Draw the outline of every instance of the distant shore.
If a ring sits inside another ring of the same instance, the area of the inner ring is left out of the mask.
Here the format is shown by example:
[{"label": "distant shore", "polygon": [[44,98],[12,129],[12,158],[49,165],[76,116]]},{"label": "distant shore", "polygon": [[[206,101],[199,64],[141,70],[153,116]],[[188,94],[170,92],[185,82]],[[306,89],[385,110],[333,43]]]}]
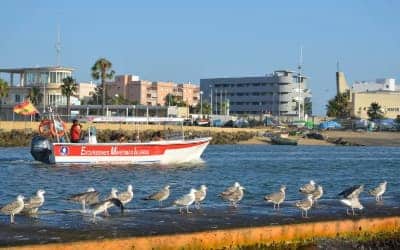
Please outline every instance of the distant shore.
[{"label": "distant shore", "polygon": [[[299,145],[328,146],[343,145],[352,146],[350,145],[367,146],[400,146],[400,132],[370,132],[362,131],[358,132],[349,130],[343,131],[316,131],[324,136],[324,140],[311,139],[302,134],[289,137],[297,140]],[[184,126],[183,129],[185,136],[213,136],[212,144],[271,144],[269,138],[264,136],[265,133],[277,133],[281,132],[280,130],[266,127],[250,128],[230,128],[210,127]],[[37,133],[39,122],[21,121],[16,122],[6,121],[0,121],[0,146],[28,146],[33,135]],[[104,124],[94,124],[99,132],[100,141],[105,140],[109,140],[112,135],[118,133],[125,133],[131,136],[139,131],[145,140],[151,131],[163,131],[167,130],[176,134],[182,130],[181,126],[169,126],[149,124],[134,125],[134,124]],[[83,123],[83,130],[87,129],[90,124]],[[71,126],[68,123],[67,127]]]}]

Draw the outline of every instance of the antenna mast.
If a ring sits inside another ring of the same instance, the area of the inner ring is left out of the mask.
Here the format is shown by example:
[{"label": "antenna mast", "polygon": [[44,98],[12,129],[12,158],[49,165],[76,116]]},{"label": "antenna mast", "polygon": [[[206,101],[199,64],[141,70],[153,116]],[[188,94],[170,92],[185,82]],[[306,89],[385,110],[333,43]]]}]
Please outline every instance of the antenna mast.
[{"label": "antenna mast", "polygon": [[[298,78],[297,76],[298,84],[298,118],[300,121],[302,117],[301,112],[301,106],[302,98],[301,91],[302,73],[303,55],[303,49],[301,45],[300,49],[300,53],[298,69]],[[304,110],[304,107],[303,108]]]},{"label": "antenna mast", "polygon": [[56,66],[60,66],[61,52],[61,40],[60,29],[60,25],[58,25],[57,37],[57,41],[55,45],[56,53],[56,58],[57,62]]}]

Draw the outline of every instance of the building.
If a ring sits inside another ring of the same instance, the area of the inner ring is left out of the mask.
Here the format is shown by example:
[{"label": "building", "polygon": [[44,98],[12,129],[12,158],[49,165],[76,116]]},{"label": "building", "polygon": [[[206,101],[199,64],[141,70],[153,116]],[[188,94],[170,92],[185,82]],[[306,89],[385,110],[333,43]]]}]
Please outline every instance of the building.
[{"label": "building", "polygon": [[386,118],[396,118],[400,113],[400,92],[395,80],[392,78],[386,78],[378,79],[374,82],[368,81],[356,82],[350,87],[348,86],[343,72],[336,72],[337,84],[337,93],[349,93],[350,114],[352,117],[365,119],[369,118],[367,112],[372,103],[375,102],[380,105],[383,113]]},{"label": "building", "polygon": [[[287,70],[277,70],[271,74],[263,76],[247,77],[219,78],[200,79],[200,87],[203,94],[203,100],[211,104],[213,110],[212,114],[270,114],[276,116],[281,116],[292,117],[299,116],[298,107],[298,101],[300,101],[302,108],[304,103],[311,103],[311,92],[307,86],[307,77],[302,74],[300,78],[295,72]],[[305,112],[301,109],[300,114],[302,119]]]},{"label": "building", "polygon": [[167,95],[171,94],[179,100],[186,102],[190,106],[198,105],[199,99],[199,86],[194,84],[188,83],[179,84],[174,82],[152,81],[140,80],[138,76],[132,75],[117,75],[112,82],[107,82],[107,96],[112,97],[119,96],[132,102],[143,105],[162,106],[169,103],[166,99]]},{"label": "building", "polygon": [[[10,88],[7,97],[2,99],[3,104],[14,105],[23,101],[26,99],[33,87],[37,87],[39,90],[40,99],[38,108],[48,106],[66,105],[67,99],[61,92],[61,85],[63,84],[62,80],[67,77],[72,76],[74,68],[55,66],[53,67],[43,67],[21,68],[0,69],[0,77],[3,78],[3,74],[9,74],[8,79],[4,78],[9,84]],[[91,95],[89,93],[94,91],[95,85],[91,83],[82,83],[78,85],[78,98],[71,96],[71,103],[77,105],[81,104],[79,100]]]}]

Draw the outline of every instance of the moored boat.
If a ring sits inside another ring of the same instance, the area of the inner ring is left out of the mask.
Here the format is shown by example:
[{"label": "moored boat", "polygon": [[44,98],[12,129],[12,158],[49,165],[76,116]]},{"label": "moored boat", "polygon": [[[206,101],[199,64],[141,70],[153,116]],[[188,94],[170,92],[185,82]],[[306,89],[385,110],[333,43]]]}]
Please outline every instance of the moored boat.
[{"label": "moored boat", "polygon": [[295,146],[299,144],[298,143],[297,140],[293,139],[286,138],[278,136],[275,136],[271,137],[271,143],[275,145],[291,145]]}]

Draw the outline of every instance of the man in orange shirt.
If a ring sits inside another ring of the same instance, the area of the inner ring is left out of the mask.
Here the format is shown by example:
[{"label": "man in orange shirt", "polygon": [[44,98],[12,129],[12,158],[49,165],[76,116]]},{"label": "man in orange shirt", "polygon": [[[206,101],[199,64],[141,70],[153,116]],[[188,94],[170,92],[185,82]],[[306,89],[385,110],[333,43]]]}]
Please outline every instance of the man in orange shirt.
[{"label": "man in orange shirt", "polygon": [[71,127],[70,134],[71,138],[71,142],[74,143],[78,143],[80,141],[81,131],[81,125],[77,122],[79,121],[75,119],[74,121],[73,119],[73,125]]}]

